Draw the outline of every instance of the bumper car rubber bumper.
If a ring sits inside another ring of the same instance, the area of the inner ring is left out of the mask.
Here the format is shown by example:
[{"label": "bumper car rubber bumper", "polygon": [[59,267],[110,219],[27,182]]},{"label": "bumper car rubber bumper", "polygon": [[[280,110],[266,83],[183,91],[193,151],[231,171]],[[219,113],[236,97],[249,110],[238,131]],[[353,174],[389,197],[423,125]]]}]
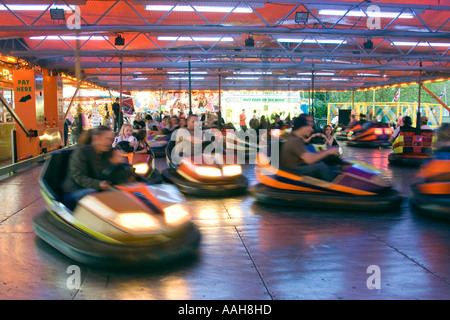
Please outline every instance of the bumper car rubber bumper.
[{"label": "bumper car rubber bumper", "polygon": [[367,141],[351,140],[347,140],[346,145],[347,143],[347,146],[366,148],[374,148],[385,147],[389,147],[393,144],[391,142],[387,141]]},{"label": "bumper car rubber bumper", "polygon": [[174,260],[178,258],[195,255],[200,239],[200,232],[194,224],[189,224],[184,228],[179,231],[166,241],[143,245],[138,245],[116,244],[105,242],[94,238],[61,220],[48,211],[44,211],[34,217],[33,222],[33,227],[36,234],[47,243],[69,257],[78,262],[91,266],[111,268],[130,267],[157,266]]},{"label": "bumper car rubber bumper", "polygon": [[450,221],[450,197],[447,195],[436,195],[420,193],[417,189],[415,185],[411,187],[413,194],[410,201],[411,201],[412,206],[424,215],[442,219]]},{"label": "bumper car rubber bumper", "polygon": [[389,164],[393,165],[406,166],[416,167],[420,166],[426,161],[430,159],[430,157],[424,157],[404,156],[400,156],[393,153],[392,153],[388,155],[388,158]]},{"label": "bumper car rubber bumper", "polygon": [[168,182],[173,183],[177,186],[182,193],[187,194],[198,196],[207,197],[225,197],[235,195],[243,194],[247,192],[248,185],[248,181],[246,177],[242,175],[238,177],[234,180],[227,183],[220,184],[214,183],[209,184],[207,183],[201,183],[190,181],[180,176],[174,169],[169,168],[162,171],[163,180]]},{"label": "bumper car rubber bumper", "polygon": [[250,187],[250,191],[255,198],[260,202],[269,204],[286,206],[325,209],[354,210],[374,211],[391,210],[398,208],[402,201],[402,197],[400,193],[393,189],[386,193],[367,196],[345,195],[338,195],[304,192],[285,190],[273,188],[267,186],[261,183]]}]

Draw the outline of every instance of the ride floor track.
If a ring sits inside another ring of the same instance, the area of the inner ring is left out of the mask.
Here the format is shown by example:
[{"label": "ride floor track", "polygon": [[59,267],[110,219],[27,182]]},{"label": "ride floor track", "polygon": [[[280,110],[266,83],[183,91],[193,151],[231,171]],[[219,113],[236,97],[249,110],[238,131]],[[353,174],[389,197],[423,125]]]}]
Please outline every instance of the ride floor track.
[{"label": "ride floor track", "polygon": [[[371,149],[344,147],[344,158],[364,161],[391,173],[394,185],[405,197],[400,209],[393,212],[338,212],[275,207],[257,204],[249,193],[238,197],[219,199],[207,199],[187,196],[187,204],[202,235],[198,256],[174,263],[161,269],[135,270],[118,270],[97,269],[77,264],[37,238],[32,229],[32,218],[45,208],[37,180],[43,165],[38,165],[0,180],[0,299],[42,300],[46,299],[71,300],[159,299],[164,300],[252,299],[256,300],[285,299],[377,299],[381,300],[402,299],[448,299],[450,295],[450,267],[448,256],[450,249],[450,223],[432,219],[416,212],[409,204],[410,184],[414,182],[417,169],[404,167],[389,167],[387,158],[392,149]],[[80,288],[70,285],[73,265],[80,267]],[[252,165],[244,165],[244,172],[251,186],[256,183]],[[376,284],[371,275],[379,275],[380,288],[369,289],[371,283]],[[165,159],[157,159],[156,166],[161,171],[167,167]],[[375,273],[370,265],[380,268]]]}]

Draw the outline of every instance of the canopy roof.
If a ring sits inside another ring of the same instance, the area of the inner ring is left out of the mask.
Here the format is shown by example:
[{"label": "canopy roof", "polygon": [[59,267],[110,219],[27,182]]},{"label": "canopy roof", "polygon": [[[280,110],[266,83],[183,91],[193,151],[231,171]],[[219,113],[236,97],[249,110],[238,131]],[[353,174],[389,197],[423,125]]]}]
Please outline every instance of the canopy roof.
[{"label": "canopy roof", "polygon": [[[286,0],[277,2],[258,0],[230,1],[147,1],[143,0],[111,1],[71,0],[59,1],[0,0],[0,53],[19,57],[39,66],[58,72],[75,75],[77,43],[78,42],[83,80],[114,90],[119,90],[122,63],[122,90],[185,90],[189,88],[188,72],[191,67],[191,88],[217,90],[220,82],[223,90],[305,90],[313,86],[318,90],[353,90],[418,80],[421,71],[424,79],[450,78],[450,0],[382,0],[350,1]],[[55,20],[50,16],[54,8],[63,8],[66,20]],[[124,37],[124,45],[115,44],[117,35]],[[77,7],[80,13],[79,26],[73,12]],[[298,20],[306,15],[308,20]]]}]

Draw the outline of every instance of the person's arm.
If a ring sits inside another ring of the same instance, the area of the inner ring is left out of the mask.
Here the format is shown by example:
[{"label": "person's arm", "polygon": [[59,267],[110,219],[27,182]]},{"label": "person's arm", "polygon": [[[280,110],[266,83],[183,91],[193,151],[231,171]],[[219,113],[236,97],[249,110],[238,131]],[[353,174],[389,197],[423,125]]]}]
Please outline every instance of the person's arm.
[{"label": "person's arm", "polygon": [[116,146],[121,140],[121,136],[119,135],[117,135],[114,140],[112,146],[112,147],[116,147]]},{"label": "person's arm", "polygon": [[337,149],[339,148],[333,148],[317,153],[303,152],[305,153],[300,154],[300,158],[307,164],[312,164],[317,162],[325,158],[330,155],[338,155],[339,150]]},{"label": "person's arm", "polygon": [[400,127],[398,127],[394,130],[393,134],[389,137],[389,142],[393,142],[397,137],[398,136],[400,131]]},{"label": "person's arm", "polygon": [[332,146],[334,141],[334,136],[332,135],[329,136],[331,137],[325,138],[326,142],[327,147],[328,146]]},{"label": "person's arm", "polygon": [[93,178],[88,175],[90,163],[89,160],[90,153],[78,148],[74,153],[69,165],[70,167],[69,171],[70,171],[72,179],[80,186],[84,188],[89,188],[97,190],[101,190],[104,185],[100,180]]},{"label": "person's arm", "polygon": [[138,147],[140,146],[143,148],[140,150],[134,152],[137,154],[145,154],[149,152],[150,150],[150,148],[148,144],[146,143],[144,144],[140,142],[137,143]]},{"label": "person's arm", "polygon": [[311,140],[313,138],[319,136],[323,136],[323,134],[319,133],[315,133],[310,136],[311,137],[305,138],[303,139],[306,144],[308,144]]},{"label": "person's arm", "polygon": [[136,137],[132,136],[126,141],[129,141],[131,147],[132,146],[134,149],[135,152],[138,146],[137,140]]}]

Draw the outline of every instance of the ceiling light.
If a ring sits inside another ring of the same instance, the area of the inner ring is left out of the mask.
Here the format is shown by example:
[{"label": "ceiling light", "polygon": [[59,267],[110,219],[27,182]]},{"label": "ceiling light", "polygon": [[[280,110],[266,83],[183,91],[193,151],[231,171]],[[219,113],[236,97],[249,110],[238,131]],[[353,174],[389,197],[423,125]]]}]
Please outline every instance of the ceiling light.
[{"label": "ceiling light", "polygon": [[223,13],[227,13],[231,12],[236,13],[251,13],[254,11],[250,8],[246,7],[232,7],[210,6],[188,6],[178,5],[174,7],[173,5],[146,5],[146,10],[151,11],[170,11],[173,7],[172,11],[183,12],[193,12],[198,11],[196,12]]},{"label": "ceiling light", "polygon": [[307,23],[308,21],[309,13],[307,12],[296,12],[295,17],[295,22],[298,23]]},{"label": "ceiling light", "polygon": [[369,17],[392,18],[403,18],[410,19],[414,18],[413,14],[409,13],[391,12],[387,12],[367,11],[365,12],[359,9],[355,10],[343,10],[323,9],[318,10],[318,14],[323,15],[327,15],[342,16],[344,15],[352,17]]},{"label": "ceiling light", "polygon": [[[314,75],[317,76],[335,76],[335,73],[331,72],[314,72]],[[311,72],[303,72],[299,73],[296,74],[300,75],[310,75],[313,73]]]},{"label": "ceiling light", "polygon": [[280,77],[279,80],[286,81],[312,81],[312,79],[311,78],[303,77],[300,78],[296,77]]},{"label": "ceiling light", "polygon": [[60,9],[56,8],[54,9],[50,9],[50,15],[52,20],[65,20],[65,13],[64,9]]},{"label": "ceiling light", "polygon": [[397,41],[390,43],[397,46],[420,46],[425,47],[429,46],[436,47],[450,47],[450,43],[445,43],[427,42],[419,42],[421,43],[415,42],[411,42]]},{"label": "ceiling light", "polygon": [[[50,6],[46,5],[38,5],[16,4],[11,4],[9,5],[0,5],[0,11],[7,11],[8,9],[12,11],[44,11]],[[67,11],[75,11],[75,6],[71,5],[70,6],[64,5],[53,5],[49,8],[52,9],[61,9]]]},{"label": "ceiling light", "polygon": [[[168,71],[167,74],[182,74],[186,75],[190,73],[189,72],[179,71]],[[209,72],[203,71],[191,71],[191,74],[206,74]]]},{"label": "ceiling light", "polygon": [[271,72],[252,71],[234,71],[233,74],[242,75],[258,75],[265,74],[270,75],[273,73]]},{"label": "ceiling light", "polygon": [[280,38],[276,40],[279,42],[292,43],[303,43],[314,44],[318,43],[323,44],[344,44],[348,42],[346,40],[328,39],[302,39],[284,38]]},{"label": "ceiling light", "polygon": [[258,77],[226,77],[227,80],[257,80],[261,78]]},{"label": "ceiling light", "polygon": [[377,77],[381,76],[379,74],[363,73],[357,73],[358,76],[369,77]]},{"label": "ceiling light", "polygon": [[79,40],[107,40],[110,38],[107,36],[59,36],[32,36],[28,38],[31,40]]},{"label": "ceiling light", "polygon": [[[189,80],[189,77],[169,77],[170,80]],[[203,80],[206,78],[202,77],[191,77],[191,80]]]},{"label": "ceiling light", "polygon": [[227,41],[225,42],[233,41],[233,38],[229,37],[190,37],[182,36],[178,37],[174,36],[160,36],[156,38],[158,39],[156,40],[163,41],[177,41],[175,40],[182,41],[195,41],[199,42],[203,41],[208,42],[215,42],[220,41],[222,42]]}]

